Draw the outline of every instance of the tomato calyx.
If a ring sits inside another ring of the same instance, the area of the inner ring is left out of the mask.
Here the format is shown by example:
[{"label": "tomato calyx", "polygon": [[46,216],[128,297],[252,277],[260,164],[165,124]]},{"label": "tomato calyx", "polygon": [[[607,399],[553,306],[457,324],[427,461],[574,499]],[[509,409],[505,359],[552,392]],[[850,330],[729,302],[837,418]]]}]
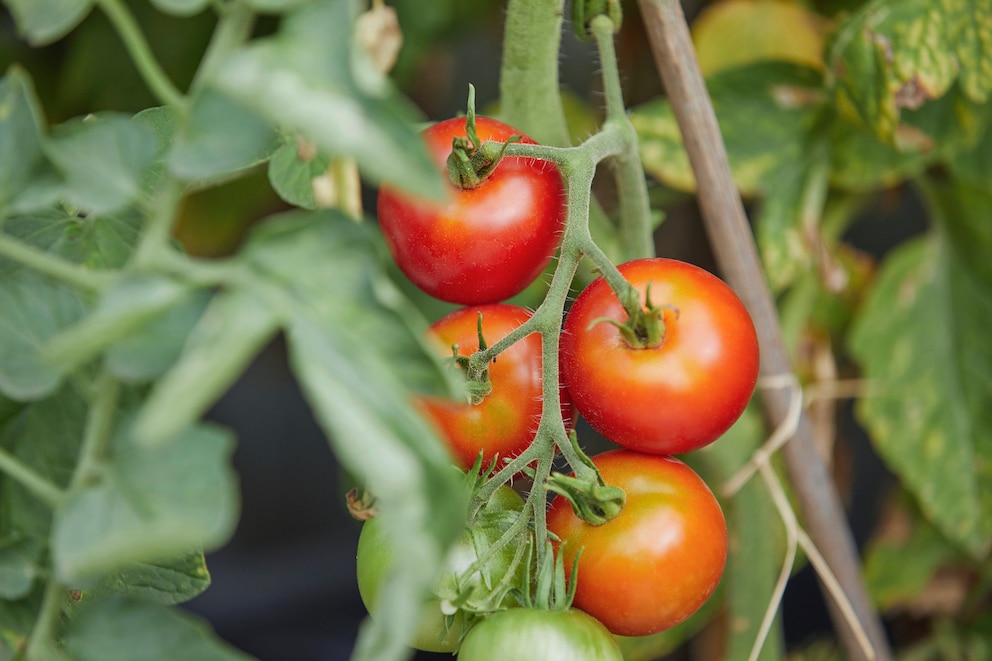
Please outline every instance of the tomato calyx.
[{"label": "tomato calyx", "polygon": [[[493,386],[489,371],[489,363],[484,364],[480,367],[471,360],[471,356],[466,356],[459,354],[459,344],[453,344],[451,348],[452,352],[451,363],[464,371],[466,391],[468,400],[472,405],[478,405],[492,392]],[[482,314],[478,313],[477,327],[479,351],[487,350],[487,344],[483,333]]]},{"label": "tomato calyx", "polygon": [[474,86],[470,85],[466,117],[466,137],[456,136],[452,139],[452,150],[447,159],[447,170],[450,181],[460,189],[470,189],[478,186],[493,173],[504,155],[508,145],[523,138],[519,135],[510,136],[496,151],[486,147],[477,134],[475,116],[475,93]]},{"label": "tomato calyx", "polygon": [[591,329],[595,324],[604,322],[614,325],[627,345],[633,349],[647,349],[659,347],[664,341],[665,329],[666,325],[664,315],[665,311],[671,311],[678,319],[679,309],[670,305],[654,305],[651,300],[651,282],[647,283],[645,297],[645,305],[640,304],[637,290],[632,287],[620,298],[627,313],[627,320],[622,322],[606,317],[602,317],[592,320],[587,328]]},{"label": "tomato calyx", "polygon": [[626,501],[626,493],[618,487],[603,484],[601,480],[589,480],[554,472],[549,478],[547,485],[548,490],[554,492],[569,501],[576,516],[593,525],[602,525],[619,515]]},{"label": "tomato calyx", "polygon": [[357,520],[362,521],[368,520],[377,516],[379,512],[377,501],[370,491],[355,487],[346,492],[346,503],[347,509],[350,515]]},{"label": "tomato calyx", "polygon": [[587,41],[592,39],[591,24],[594,19],[601,15],[605,15],[612,21],[614,28],[614,33],[619,32],[622,21],[622,10],[620,0],[575,0],[572,4],[572,24],[576,35],[580,40]]}]

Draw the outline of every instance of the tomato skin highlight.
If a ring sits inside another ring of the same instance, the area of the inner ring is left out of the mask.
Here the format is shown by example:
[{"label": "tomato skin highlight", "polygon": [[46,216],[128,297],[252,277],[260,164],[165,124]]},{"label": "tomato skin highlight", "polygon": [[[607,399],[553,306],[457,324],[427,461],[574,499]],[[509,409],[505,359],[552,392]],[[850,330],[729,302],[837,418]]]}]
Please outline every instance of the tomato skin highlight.
[{"label": "tomato skin highlight", "polygon": [[616,449],[592,457],[606,484],[618,486],[626,491],[627,501],[618,517],[596,527],[577,518],[567,500],[557,495],[547,514],[548,529],[560,538],[555,551],[562,554],[568,572],[580,547],[574,607],[593,615],[615,634],[627,636],[647,635],[668,629],[687,619],[710,597],[722,577],[727,555],[727,529],[721,507],[703,480],[687,465],[675,458]]},{"label": "tomato skin highlight", "polygon": [[[511,458],[524,451],[533,440],[539,425],[543,402],[541,338],[539,334],[532,333],[501,352],[489,368],[493,390],[478,404],[425,396],[417,397],[415,401],[435,425],[459,466],[464,470],[470,470],[482,450],[484,466],[488,466],[496,457]],[[490,346],[530,319],[531,313],[523,307],[506,304],[491,304],[462,308],[448,314],[431,325],[427,333],[436,344],[439,356],[451,356],[451,346],[457,343],[459,356],[471,356],[479,347],[477,327],[478,315],[482,313],[484,338]],[[567,428],[572,423],[573,409],[567,391],[561,390],[561,412]]]},{"label": "tomato skin highlight", "polygon": [[[548,264],[559,244],[565,216],[565,199],[563,183],[555,166],[545,161],[515,157],[504,157],[488,178],[475,188],[462,189],[450,184],[448,201],[438,202],[415,197],[383,185],[380,189],[377,204],[377,215],[387,246],[400,269],[417,287],[436,298],[457,304],[472,305],[503,301],[517,294],[537,278]],[[466,118],[453,118],[430,126],[421,133],[430,155],[446,180],[446,162],[455,136],[465,136]],[[522,133],[499,121],[484,117],[476,117],[476,128],[480,140],[504,141]],[[530,137],[523,136],[520,142],[536,144]]]},{"label": "tomato skin highlight", "polygon": [[604,279],[596,279],[581,292],[567,314],[561,341],[562,378],[578,411],[594,429],[618,445],[638,451],[662,454],[683,454],[715,441],[740,417],[754,392],[759,368],[759,349],[756,331],[747,310],[733,291],[717,277],[692,264],[664,258],[634,260],[618,266],[620,272],[640,293],[644,305],[648,283],[652,305],[674,307],[664,311],[665,337],[658,347],[636,349],[627,344],[613,324],[600,320],[606,318],[623,324],[628,315]]},{"label": "tomato skin highlight", "polygon": [[558,611],[527,609],[510,609],[489,615],[470,630],[459,651],[458,661],[528,660],[541,661],[624,661],[618,644],[603,625],[591,616],[578,610]]}]

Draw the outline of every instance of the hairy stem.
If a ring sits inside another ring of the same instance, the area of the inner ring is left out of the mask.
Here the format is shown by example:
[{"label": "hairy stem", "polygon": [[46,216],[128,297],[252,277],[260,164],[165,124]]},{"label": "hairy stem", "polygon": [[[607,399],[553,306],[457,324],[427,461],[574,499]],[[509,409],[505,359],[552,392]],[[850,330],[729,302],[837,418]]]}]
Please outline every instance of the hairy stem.
[{"label": "hairy stem", "polygon": [[5,235],[0,235],[0,256],[17,262],[33,270],[71,285],[80,290],[98,292],[110,283],[115,276],[112,272],[93,270],[60,258]]},{"label": "hairy stem", "polygon": [[[681,6],[674,0],[639,0],[656,62],[677,119],[698,184],[699,202],[708,236],[721,271],[749,309],[757,330],[761,349],[761,374],[771,376],[791,373],[792,369],[783,341],[774,301],[767,286],[741,200],[731,177],[726,152],[698,64]],[[814,450],[811,431],[806,415],[800,415],[794,436],[783,450],[791,482],[795,489],[810,532],[850,602],[858,621],[863,625],[879,660],[891,659],[891,652],[877,614],[872,607],[862,578],[856,546],[833,482]],[[827,602],[848,659],[866,659],[855,629],[833,602]],[[769,420],[778,422],[788,414],[789,394],[776,389],[763,394],[762,399]]]}]

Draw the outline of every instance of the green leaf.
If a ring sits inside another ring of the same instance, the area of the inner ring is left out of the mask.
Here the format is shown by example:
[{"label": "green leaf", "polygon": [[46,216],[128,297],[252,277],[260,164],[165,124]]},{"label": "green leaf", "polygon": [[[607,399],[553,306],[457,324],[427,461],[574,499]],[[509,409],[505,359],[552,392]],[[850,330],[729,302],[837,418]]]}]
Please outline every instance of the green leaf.
[{"label": "green leaf", "polygon": [[210,0],[150,0],[153,5],[162,12],[179,16],[190,16],[200,12],[210,4]]},{"label": "green leaf", "polygon": [[[143,222],[142,216],[134,211],[113,215],[89,216],[83,217],[56,209],[47,209],[11,218],[3,226],[4,233],[35,247],[75,263],[83,264],[94,269],[118,269],[126,264],[138,240]],[[0,275],[7,275],[23,268],[17,263],[0,259]]]},{"label": "green leaf", "polygon": [[132,121],[143,125],[149,129],[156,138],[157,148],[151,165],[143,171],[140,188],[146,200],[152,200],[162,181],[162,177],[166,175],[168,171],[166,160],[176,138],[177,126],[176,114],[173,108],[165,106],[144,109],[133,116]]},{"label": "green leaf", "polygon": [[246,0],[247,5],[260,12],[283,12],[300,6],[312,0]]},{"label": "green leaf", "polygon": [[[786,542],[783,522],[760,475],[756,474],[735,495],[722,501],[728,525],[729,543],[728,559],[723,580],[727,607],[725,656],[729,659],[747,659],[756,639],[766,609],[772,599],[775,585],[785,560]],[[761,416],[755,408],[749,408],[727,433],[717,441],[701,450],[699,458],[710,469],[705,474],[715,490],[728,481],[751,457],[766,439]],[[786,656],[782,644],[782,619],[778,616],[758,658],[763,660],[782,659]]]},{"label": "green leaf", "polygon": [[987,281],[980,280],[945,236],[934,235],[904,244],[888,257],[849,337],[850,351],[862,366],[865,377],[879,383],[881,394],[860,400],[856,409],[880,455],[919,501],[922,511],[948,539],[977,558],[987,552],[992,542],[992,426],[988,402],[992,394],[992,352],[986,338],[992,319],[992,299]]},{"label": "green leaf", "polygon": [[80,604],[65,633],[65,648],[70,657],[79,661],[133,661],[137,649],[144,661],[246,661],[251,658],[219,640],[205,622],[176,608],[124,598],[97,598]]},{"label": "green leaf", "polygon": [[0,280],[0,391],[15,400],[24,401],[38,399],[52,393],[63,380],[60,372],[45,364],[41,357],[41,348],[49,339],[78,320],[84,314],[85,304],[76,290],[28,271],[23,271]]},{"label": "green leaf", "polygon": [[273,154],[268,170],[269,181],[278,195],[286,202],[305,209],[316,209],[316,204],[314,200],[312,183],[313,179],[325,173],[331,160],[320,155],[304,160],[299,156],[299,149],[294,142],[286,142]]},{"label": "green leaf", "polygon": [[[822,74],[814,69],[783,62],[763,62],[718,72],[707,79],[707,85],[725,144],[734,180],[741,192],[747,195],[761,194],[776,183],[780,175],[803,157],[807,148],[807,137],[816,126],[823,109]],[[645,168],[649,173],[668,185],[681,190],[694,191],[695,183],[674,114],[667,100],[656,100],[633,109],[631,119],[638,133],[641,156]]]},{"label": "green leaf", "polygon": [[250,236],[241,254],[252,268],[285,291],[289,314],[287,332],[290,364],[317,419],[341,464],[376,496],[388,534],[404,547],[375,621],[363,626],[355,659],[396,660],[409,652],[405,642],[412,638],[418,606],[447,547],[460,531],[464,516],[464,499],[459,471],[452,470],[451,458],[428,424],[410,405],[412,390],[447,393],[453,384],[422,338],[427,324],[383,275],[378,247],[369,229],[354,223],[338,212],[294,212],[267,221]]},{"label": "green leaf", "polygon": [[228,176],[263,162],[271,156],[278,144],[278,136],[269,123],[248,108],[215,89],[207,88],[194,97],[187,122],[181,126],[168,157],[169,168],[177,175],[186,180],[207,181]]},{"label": "green leaf", "polygon": [[959,80],[966,95],[975,103],[986,103],[992,93],[992,6],[984,2],[975,2],[968,0],[941,0],[942,13],[948,27],[949,39],[959,64]]},{"label": "green leaf", "polygon": [[[81,439],[84,433],[87,405],[73,389],[67,387],[50,397],[29,404],[0,430],[0,445],[20,462],[60,488],[67,485],[75,468]],[[29,539],[47,545],[52,511],[49,505],[41,501],[17,482],[0,475],[0,536],[9,539]]]},{"label": "green leaf", "polygon": [[150,448],[136,442],[127,423],[118,428],[98,483],[75,492],[55,516],[52,535],[52,553],[55,570],[60,580],[67,584],[127,568],[128,563],[162,561],[201,548],[214,549],[228,539],[237,521],[239,505],[236,478],[230,466],[233,440],[229,434],[212,427],[200,426],[188,428],[168,445]]},{"label": "green leaf", "polygon": [[86,17],[92,6],[92,0],[4,0],[14,18],[20,33],[34,46],[42,46],[58,40],[70,32]]},{"label": "green leaf", "polygon": [[219,397],[224,394],[279,329],[280,316],[268,303],[247,290],[233,289],[216,294],[192,331],[177,362],[155,384],[135,423],[134,434],[144,442],[153,445],[167,441],[198,420]]},{"label": "green leaf", "polygon": [[111,592],[121,595],[168,605],[173,605],[185,602],[201,594],[210,584],[210,577],[202,551],[195,551],[170,560],[155,562],[139,562],[128,565],[120,571],[107,577],[96,591],[98,593]]},{"label": "green leaf", "polygon": [[135,332],[109,346],[105,355],[105,366],[113,374],[124,381],[134,383],[150,381],[162,375],[177,361],[183,350],[187,339],[209,303],[210,295],[207,291],[199,290],[185,297],[176,304],[145,321]]},{"label": "green leaf", "polygon": [[6,216],[8,207],[16,204],[16,200],[32,179],[32,172],[44,158],[41,139],[45,121],[29,75],[18,66],[13,66],[0,81],[0,144],[5,145],[0,155],[0,218]]},{"label": "green leaf", "polygon": [[154,318],[176,306],[190,293],[188,287],[165,277],[153,275],[136,275],[116,283],[101,295],[92,312],[79,323],[65,330],[49,341],[43,352],[47,363],[58,367],[67,372],[100,354],[107,346],[130,335]]},{"label": "green leaf", "polygon": [[11,531],[4,533],[0,530],[0,588],[0,600],[17,600],[29,594],[36,578],[43,574],[39,564],[41,546],[38,541],[22,537],[17,531]]},{"label": "green leaf", "polygon": [[355,3],[332,0],[318,0],[287,14],[275,36],[258,41],[233,54],[221,67],[210,83],[253,109],[286,133],[300,133],[327,156],[346,155],[355,158],[362,173],[371,184],[387,181],[398,187],[424,196],[441,197],[444,190],[443,181],[431,161],[415,126],[417,115],[411,105],[394,93],[382,76],[370,76],[367,70],[353,66],[351,55]]},{"label": "green leaf", "polygon": [[144,171],[152,165],[158,148],[157,137],[145,123],[131,121],[129,116],[107,113],[69,121],[53,128],[46,146],[46,154],[66,178],[65,198],[68,202],[92,214],[104,214],[118,210],[137,199]]},{"label": "green leaf", "polygon": [[0,598],[0,661],[18,661],[21,657],[17,655],[24,647],[33,628],[41,602],[41,590],[36,590],[25,598],[14,601],[7,601]]}]

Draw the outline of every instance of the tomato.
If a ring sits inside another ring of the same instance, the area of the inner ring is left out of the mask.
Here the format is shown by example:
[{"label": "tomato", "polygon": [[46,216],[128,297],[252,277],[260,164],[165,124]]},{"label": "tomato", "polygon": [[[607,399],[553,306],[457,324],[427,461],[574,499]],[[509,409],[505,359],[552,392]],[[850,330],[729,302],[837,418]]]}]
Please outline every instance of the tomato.
[{"label": "tomato", "polygon": [[625,341],[615,325],[601,320],[627,321],[627,313],[604,279],[596,279],[581,292],[567,314],[560,346],[562,378],[579,413],[604,437],[628,449],[661,454],[680,454],[705,446],[723,434],[742,414],[756,386],[759,362],[758,340],[751,318],[736,294],[717,277],[694,265],[671,259],[657,258],[632,261],[619,266],[620,273],[640,292],[643,305],[650,284],[650,304],[663,309],[664,341],[652,348],[634,348]]},{"label": "tomato", "polygon": [[[434,397],[421,397],[416,400],[437,428],[450,449],[458,465],[467,471],[473,464],[482,450],[486,467],[497,456],[508,459],[525,450],[535,437],[542,410],[542,352],[540,334],[532,333],[501,352],[488,369],[493,391],[477,404]],[[451,356],[451,346],[457,344],[459,355],[469,356],[478,350],[478,314],[482,315],[483,336],[489,346],[499,340],[530,318],[531,313],[524,308],[507,304],[492,304],[458,309],[436,321],[430,328],[428,333],[441,356]],[[563,419],[570,425],[573,410],[566,391],[561,393]]]},{"label": "tomato", "polygon": [[[377,216],[387,245],[400,270],[420,289],[441,300],[468,305],[498,302],[517,294],[538,277],[549,262],[559,243],[565,216],[565,196],[561,178],[555,166],[545,161],[505,156],[487,178],[475,188],[465,189],[450,185],[446,202],[436,202],[408,195],[386,186],[380,188],[377,205]],[[454,137],[466,135],[466,118],[454,118],[431,125],[421,133],[432,158],[447,180],[445,168]],[[479,140],[504,141],[521,133],[510,126],[489,118],[476,117]],[[535,143],[524,135],[521,142]]]},{"label": "tomato", "polygon": [[[511,565],[515,550],[513,545],[501,549],[477,572],[459,585],[458,579],[501,535],[512,521],[507,518],[523,509],[523,500],[514,490],[504,486],[497,490],[485,507],[479,519],[467,529],[449,550],[439,574],[434,592],[424,603],[420,612],[416,636],[410,646],[424,651],[455,652],[460,640],[477,617],[471,610],[484,602],[493,587],[501,581]],[[389,574],[397,551],[392,545],[379,518],[373,518],[363,524],[357,548],[357,576],[360,595],[369,612],[374,612],[380,587]],[[450,622],[442,609],[443,602],[451,602],[465,589],[475,589],[473,596],[456,612]],[[512,577],[514,587],[521,584],[523,572],[523,562]],[[515,603],[509,598],[503,600],[502,606],[511,606]]]},{"label": "tomato", "polygon": [[577,610],[559,611],[524,609],[512,609],[495,613],[486,617],[469,631],[458,653],[458,661],[479,661],[532,659],[542,661],[622,661],[623,657],[618,644],[607,629],[593,617]]},{"label": "tomato", "polygon": [[613,633],[626,636],[641,636],[663,631],[687,619],[709,598],[722,577],[727,555],[727,529],[721,508],[707,485],[692,469],[676,458],[617,449],[600,454],[592,458],[606,484],[618,486],[626,492],[626,503],[619,516],[597,527],[578,519],[567,500],[557,495],[547,514],[548,529],[559,537],[557,552],[563,554],[564,565],[570,572],[576,553],[582,548],[578,563],[574,606],[599,619]]}]

